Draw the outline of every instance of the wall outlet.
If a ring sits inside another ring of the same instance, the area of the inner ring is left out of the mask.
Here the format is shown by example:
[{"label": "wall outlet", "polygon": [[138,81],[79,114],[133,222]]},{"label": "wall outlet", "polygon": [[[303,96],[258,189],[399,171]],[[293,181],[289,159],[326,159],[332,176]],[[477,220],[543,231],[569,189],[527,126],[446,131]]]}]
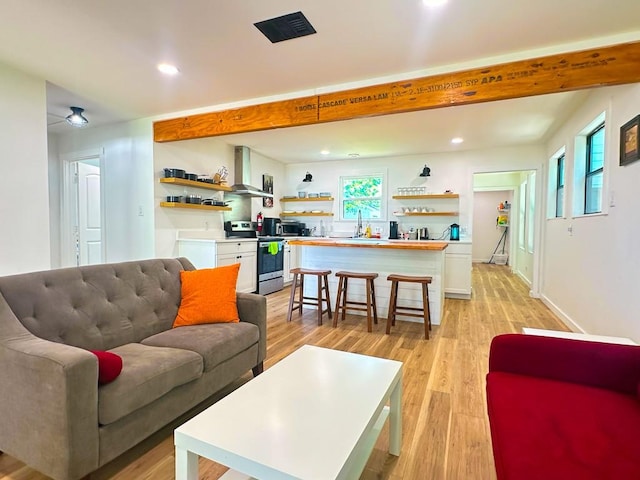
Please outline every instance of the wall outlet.
[{"label": "wall outlet", "polygon": [[567,228],[567,230],[569,234],[569,236],[572,236],[573,234],[573,228],[571,223]]},{"label": "wall outlet", "polygon": [[138,216],[144,216],[143,206],[141,205],[139,205],[138,208]]},{"label": "wall outlet", "polygon": [[611,191],[609,197],[609,206],[611,207],[615,207],[615,192],[613,191]]}]

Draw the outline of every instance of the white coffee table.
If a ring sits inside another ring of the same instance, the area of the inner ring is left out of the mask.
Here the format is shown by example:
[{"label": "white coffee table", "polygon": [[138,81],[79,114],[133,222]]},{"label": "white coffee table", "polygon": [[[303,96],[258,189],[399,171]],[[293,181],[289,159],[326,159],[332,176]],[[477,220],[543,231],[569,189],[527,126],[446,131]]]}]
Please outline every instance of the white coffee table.
[{"label": "white coffee table", "polygon": [[[292,479],[357,479],[364,468],[385,421],[389,418],[389,453],[399,456],[402,437],[401,405],[402,383],[402,362],[305,345],[284,359],[175,430],[176,480],[197,480],[199,455],[232,468],[223,478]],[[237,472],[250,476],[240,476]]]}]

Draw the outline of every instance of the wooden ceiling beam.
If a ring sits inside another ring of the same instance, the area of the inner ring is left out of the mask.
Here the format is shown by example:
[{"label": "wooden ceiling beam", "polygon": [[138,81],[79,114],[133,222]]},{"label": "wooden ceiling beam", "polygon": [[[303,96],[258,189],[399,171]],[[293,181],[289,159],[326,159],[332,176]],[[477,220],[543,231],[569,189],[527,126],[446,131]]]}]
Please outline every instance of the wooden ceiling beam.
[{"label": "wooden ceiling beam", "polygon": [[559,54],[527,60],[517,61],[486,67],[364,87],[326,94],[262,104],[154,122],[154,141],[165,142],[304,125],[453,106],[564,92],[597,87],[640,82],[640,41],[582,51]]}]

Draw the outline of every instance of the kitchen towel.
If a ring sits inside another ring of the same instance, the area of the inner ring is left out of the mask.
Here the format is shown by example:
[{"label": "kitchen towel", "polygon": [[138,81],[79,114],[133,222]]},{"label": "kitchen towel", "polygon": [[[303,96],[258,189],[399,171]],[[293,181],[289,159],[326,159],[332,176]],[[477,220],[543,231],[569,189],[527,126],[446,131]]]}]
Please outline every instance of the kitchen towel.
[{"label": "kitchen towel", "polygon": [[268,245],[268,252],[272,255],[277,255],[279,250],[277,242],[270,242]]}]

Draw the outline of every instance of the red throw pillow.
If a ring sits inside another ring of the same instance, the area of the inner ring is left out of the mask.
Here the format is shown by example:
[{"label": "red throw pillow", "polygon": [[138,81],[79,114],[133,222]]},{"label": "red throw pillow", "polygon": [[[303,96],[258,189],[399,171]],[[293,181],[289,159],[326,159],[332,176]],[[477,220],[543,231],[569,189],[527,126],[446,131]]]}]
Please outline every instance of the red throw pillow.
[{"label": "red throw pillow", "polygon": [[98,359],[99,374],[98,383],[102,385],[112,382],[118,377],[121,372],[123,365],[122,359],[119,355],[105,351],[90,350]]}]

